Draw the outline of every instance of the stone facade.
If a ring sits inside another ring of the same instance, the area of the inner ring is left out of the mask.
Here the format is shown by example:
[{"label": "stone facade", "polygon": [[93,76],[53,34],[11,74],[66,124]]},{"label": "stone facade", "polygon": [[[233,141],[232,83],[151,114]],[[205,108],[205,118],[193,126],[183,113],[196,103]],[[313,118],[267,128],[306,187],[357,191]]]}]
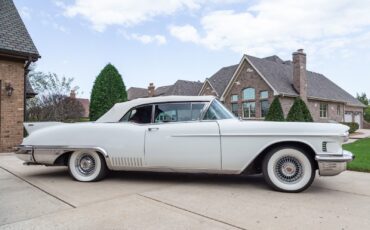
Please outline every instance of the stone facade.
[{"label": "stone facade", "polygon": [[[315,100],[309,100],[308,103],[308,107],[310,111],[312,117],[314,121],[321,122],[326,122],[330,121],[343,122],[344,120],[344,103],[330,102]],[[326,118],[325,116],[320,116],[320,106],[321,104],[324,108],[326,104],[327,110]]]},{"label": "stone facade", "polygon": [[[269,105],[271,104],[273,99],[274,99],[274,95],[273,91],[252,66],[248,63],[244,62],[238,72],[235,78],[232,86],[229,91],[225,95],[224,105],[231,110],[232,105],[231,98],[232,95],[238,95],[238,102],[237,100],[238,108],[238,116],[247,119],[262,119],[261,108],[261,101],[263,100],[268,101]],[[243,102],[255,102],[256,116],[249,118],[243,114]],[[243,99],[243,89],[251,88],[255,89],[255,99],[247,100]],[[268,92],[268,97],[261,100],[261,92]]]},{"label": "stone facade", "polygon": [[[0,129],[0,152],[11,152],[13,147],[18,145],[22,142],[23,136],[24,105],[24,63],[23,61],[7,59],[0,57],[0,82],[1,86],[0,101],[0,112],[1,116]],[[14,89],[11,96],[8,96],[6,90],[6,84],[10,84]]]},{"label": "stone facade", "polygon": [[199,95],[208,95],[217,96],[217,95],[213,88],[208,81],[205,81],[204,85]]}]

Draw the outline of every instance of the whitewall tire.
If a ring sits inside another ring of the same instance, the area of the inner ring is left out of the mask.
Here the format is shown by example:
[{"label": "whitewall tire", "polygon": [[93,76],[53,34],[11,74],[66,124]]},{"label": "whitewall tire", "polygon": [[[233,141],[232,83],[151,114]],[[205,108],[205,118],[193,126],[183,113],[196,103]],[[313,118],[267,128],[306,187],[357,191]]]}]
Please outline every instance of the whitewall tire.
[{"label": "whitewall tire", "polygon": [[267,183],[274,189],[278,191],[287,192],[300,192],[308,188],[312,183],[315,177],[315,167],[313,159],[303,150],[298,148],[285,146],[285,147],[276,148],[269,152],[265,157],[263,163],[263,171],[264,177]]},{"label": "whitewall tire", "polygon": [[83,182],[88,182],[97,181],[103,179],[106,175],[108,170],[104,159],[101,155],[94,151],[86,151],[80,150],[82,151],[76,151],[72,153],[69,159],[68,165],[69,171],[72,177],[77,180]]}]

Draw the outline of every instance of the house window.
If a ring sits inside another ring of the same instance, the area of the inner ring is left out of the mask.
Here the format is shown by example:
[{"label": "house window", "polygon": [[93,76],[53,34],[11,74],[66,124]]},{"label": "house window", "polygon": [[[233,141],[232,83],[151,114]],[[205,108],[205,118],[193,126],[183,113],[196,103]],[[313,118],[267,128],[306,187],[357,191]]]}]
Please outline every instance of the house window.
[{"label": "house window", "polygon": [[238,100],[238,95],[231,95],[231,102],[237,102]]},{"label": "house window", "polygon": [[253,88],[247,88],[243,90],[243,100],[255,100],[255,89]]},{"label": "house window", "polygon": [[320,103],[320,118],[327,118],[328,116],[327,117],[328,113],[328,104],[324,103]]},{"label": "house window", "polygon": [[268,91],[261,91],[260,94],[260,99],[268,99]]},{"label": "house window", "polygon": [[267,115],[269,108],[269,104],[268,100],[263,100],[260,102],[261,108],[261,117],[265,117]]},{"label": "house window", "polygon": [[243,118],[254,118],[256,115],[255,102],[244,102],[243,105]]},{"label": "house window", "polygon": [[340,105],[337,105],[337,115],[341,115],[341,109]]},{"label": "house window", "polygon": [[239,107],[237,103],[232,103],[231,106],[231,110],[234,115],[238,117],[239,115],[238,116],[238,111]]}]

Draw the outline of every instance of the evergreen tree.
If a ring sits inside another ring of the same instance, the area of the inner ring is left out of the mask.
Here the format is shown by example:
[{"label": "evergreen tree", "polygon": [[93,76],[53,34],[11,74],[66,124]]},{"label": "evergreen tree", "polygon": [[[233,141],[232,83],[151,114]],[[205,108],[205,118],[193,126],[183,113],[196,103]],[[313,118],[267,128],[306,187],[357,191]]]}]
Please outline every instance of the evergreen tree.
[{"label": "evergreen tree", "polygon": [[289,112],[286,120],[289,121],[311,122],[313,121],[312,117],[305,103],[301,98],[297,97],[294,101],[294,103],[291,108]]},{"label": "evergreen tree", "polygon": [[119,102],[123,102],[127,100],[127,94],[125,86],[121,76],[116,68],[111,64],[107,64],[100,73],[97,77],[94,83],[91,95],[90,106],[90,121],[95,121],[96,120],[110,109],[114,106],[113,105]]},{"label": "evergreen tree", "polygon": [[301,99],[299,99],[301,104],[301,108],[303,113],[305,123],[306,122],[313,122],[313,119],[307,106],[305,102]]},{"label": "evergreen tree", "polygon": [[282,108],[280,101],[278,97],[275,97],[273,101],[265,118],[265,121],[285,121],[284,116]]}]

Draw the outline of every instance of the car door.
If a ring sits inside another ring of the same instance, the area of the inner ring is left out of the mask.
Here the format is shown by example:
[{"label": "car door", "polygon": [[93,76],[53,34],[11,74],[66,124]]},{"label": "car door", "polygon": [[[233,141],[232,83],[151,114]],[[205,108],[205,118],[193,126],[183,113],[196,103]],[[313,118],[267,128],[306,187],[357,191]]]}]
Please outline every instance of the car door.
[{"label": "car door", "polygon": [[220,138],[218,125],[216,121],[200,121],[200,116],[207,103],[189,103],[191,102],[177,103],[167,103],[155,105],[154,119],[154,123],[147,128],[145,138],[145,156],[147,167],[162,167],[181,170],[181,169],[214,170],[221,170]]}]

